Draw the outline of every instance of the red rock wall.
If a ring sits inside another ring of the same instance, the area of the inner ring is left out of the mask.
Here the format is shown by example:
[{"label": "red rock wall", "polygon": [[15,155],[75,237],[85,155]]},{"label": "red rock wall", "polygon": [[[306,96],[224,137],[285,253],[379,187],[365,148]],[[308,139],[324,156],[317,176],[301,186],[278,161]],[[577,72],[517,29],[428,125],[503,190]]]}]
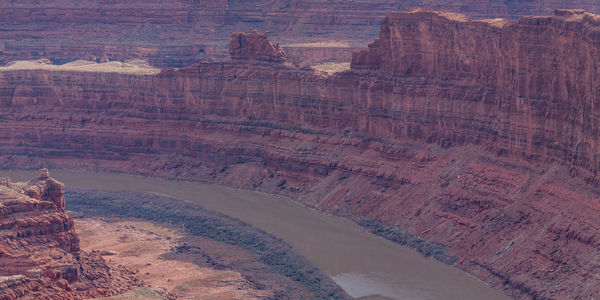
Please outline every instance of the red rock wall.
[{"label": "red rock wall", "polygon": [[[12,183],[4,178],[4,184],[0,189],[0,242],[0,275],[10,277],[0,277],[6,286],[0,292],[0,296],[4,299],[13,299],[31,294],[36,290],[52,290],[49,294],[55,292],[59,295],[68,295],[68,284],[80,280],[78,257],[80,253],[79,240],[73,228],[74,223],[72,219],[56,207],[54,203],[49,201],[42,201],[42,196],[39,192],[39,187],[44,185],[44,179],[39,178],[39,185],[31,186],[25,183]],[[38,192],[35,199],[23,194],[34,190]],[[58,198],[63,197],[64,189],[57,193]],[[42,281],[47,283],[48,288],[40,286]],[[20,279],[15,282],[11,279]]]},{"label": "red rock wall", "polygon": [[[118,60],[147,59],[155,66],[181,66],[212,57],[225,57],[226,49],[222,46],[229,32],[218,39],[202,28],[210,28],[214,30],[225,24],[227,1],[193,1],[189,0],[171,1],[143,0],[126,1],[94,0],[79,1],[57,0],[39,2],[41,1],[3,1],[0,6],[0,64],[19,59],[49,58],[61,62],[78,59],[99,60]],[[215,39],[219,41],[218,47],[214,43]]]},{"label": "red rock wall", "polygon": [[[489,129],[499,131],[486,138],[504,140],[499,150],[534,158],[542,156],[558,157],[597,172],[600,167],[600,150],[597,138],[599,120],[594,108],[599,104],[600,87],[597,83],[600,77],[597,67],[600,62],[600,17],[578,11],[558,11],[554,17],[528,17],[515,22],[503,20],[490,21],[471,21],[460,15],[427,12],[393,13],[383,23],[380,37],[365,50],[354,54],[352,65],[353,69],[367,69],[390,76],[405,76],[443,80],[459,80],[493,88],[499,93],[510,95],[509,101],[499,103],[494,117],[496,121],[504,123]],[[482,106],[478,103],[494,102],[487,91],[483,91],[473,105]]]},{"label": "red rock wall", "polygon": [[225,42],[232,31],[271,30],[273,37],[282,43],[328,41],[350,41],[352,46],[362,46],[376,36],[380,21],[392,10],[404,10],[418,7],[465,13],[475,18],[502,17],[517,18],[527,15],[551,14],[555,8],[581,8],[593,12],[600,12],[600,5],[594,0],[559,1],[555,0],[481,1],[468,0],[446,1],[417,0],[407,1],[362,0],[358,1],[342,0],[335,1],[303,0],[286,1],[278,0],[193,1],[189,0],[164,1],[154,0],[137,0],[129,1],[59,0],[45,1],[24,0],[20,1],[1,1],[0,6],[0,65],[18,59],[48,58],[58,62],[77,59],[115,60],[148,59],[152,65],[163,67],[176,67],[210,59],[224,59],[228,57]]},{"label": "red rock wall", "polygon": [[537,130],[537,124],[516,121],[536,119],[510,105],[516,97],[495,88],[465,82],[399,77],[392,78],[353,72],[331,77],[323,77],[277,64],[240,63],[202,64],[195,68],[164,72],[156,76],[139,76],[99,73],[38,72],[22,71],[1,74],[0,148],[3,166],[34,166],[40,163],[64,167],[122,171],[150,175],[206,180],[241,187],[285,194],[323,210],[357,220],[361,217],[396,226],[413,234],[441,244],[460,258],[458,266],[520,298],[576,295],[595,297],[599,291],[593,269],[600,229],[594,224],[600,215],[596,202],[598,192],[583,181],[594,182],[596,177],[580,170],[551,161],[551,156],[527,156],[533,163],[519,161],[521,154],[509,151],[526,145],[517,133],[528,134]]},{"label": "red rock wall", "polygon": [[39,177],[26,183],[11,183],[9,178],[0,178],[0,299],[79,299],[83,297],[108,296],[130,289],[132,282],[120,271],[111,271],[99,255],[82,253],[79,247],[79,239],[75,232],[73,219],[64,212],[64,184],[50,177],[47,170],[43,169]]},{"label": "red rock wall", "polygon": [[313,66],[324,62],[345,63],[349,62],[352,56],[352,53],[363,49],[359,47],[327,47],[329,46],[315,47],[289,46],[283,45],[282,47],[287,56],[287,60],[299,66]]},{"label": "red rock wall", "polygon": [[[418,59],[416,67],[401,73],[403,63],[380,65],[371,59],[357,61],[367,67],[324,78],[309,71],[266,62],[203,63],[191,68],[164,71],[157,76],[138,76],[107,73],[84,73],[20,71],[0,73],[0,162],[4,166],[31,166],[41,164],[97,170],[116,170],[142,174],[211,181],[234,186],[284,194],[322,210],[356,220],[362,217],[399,228],[412,234],[440,244],[460,258],[456,265],[519,298],[599,298],[596,271],[600,236],[597,179],[593,162],[595,120],[593,96],[578,84],[565,89],[569,101],[563,101],[538,87],[559,84],[539,77],[536,68],[545,68],[548,57],[556,57],[557,71],[595,78],[590,68],[597,48],[589,39],[594,31],[588,20],[565,21],[563,16],[548,18],[529,18],[508,25],[533,48],[523,55],[537,64],[527,64],[532,73],[521,70],[517,79],[532,82],[530,90],[497,83],[497,69],[465,62],[465,55],[475,62],[483,55],[472,51],[463,56],[446,40],[421,39],[444,27],[473,43],[469,36],[488,29],[486,36],[498,34],[508,42],[510,31],[478,22],[451,20],[437,13],[392,14],[392,18],[405,16],[407,26],[390,27],[390,34],[404,28],[424,28],[420,34],[405,38],[404,46],[417,51],[424,40],[448,47],[449,55],[436,54],[443,67]],[[555,54],[575,50],[586,63],[570,63],[572,58]],[[543,44],[551,38],[547,30],[561,37],[552,47]],[[376,58],[386,48],[374,47],[365,57]],[[454,71],[470,66],[471,70],[458,77]],[[569,64],[578,66],[573,72],[567,72]],[[554,80],[568,82],[557,74]],[[568,45],[559,52],[556,45]],[[592,81],[585,86],[594,89]]]}]

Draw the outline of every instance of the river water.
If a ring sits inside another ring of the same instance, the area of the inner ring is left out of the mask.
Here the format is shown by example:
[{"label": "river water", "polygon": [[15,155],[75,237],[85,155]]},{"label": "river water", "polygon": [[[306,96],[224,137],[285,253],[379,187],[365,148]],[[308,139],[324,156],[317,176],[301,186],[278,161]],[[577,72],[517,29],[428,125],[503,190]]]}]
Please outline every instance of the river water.
[{"label": "river water", "polygon": [[[155,193],[200,204],[206,208],[241,220],[284,240],[337,282],[341,287],[353,297],[361,299],[397,299],[418,300],[435,299],[452,300],[483,299],[490,300],[510,298],[503,293],[494,289],[465,273],[432,259],[425,258],[415,251],[371,234],[359,226],[345,219],[325,214],[303,206],[284,197],[208,184],[183,181],[172,181],[124,174],[58,170],[51,170],[52,176],[65,183],[67,188],[134,191]],[[15,181],[25,181],[38,175],[36,171],[20,171],[0,170],[0,177],[9,176]]]}]

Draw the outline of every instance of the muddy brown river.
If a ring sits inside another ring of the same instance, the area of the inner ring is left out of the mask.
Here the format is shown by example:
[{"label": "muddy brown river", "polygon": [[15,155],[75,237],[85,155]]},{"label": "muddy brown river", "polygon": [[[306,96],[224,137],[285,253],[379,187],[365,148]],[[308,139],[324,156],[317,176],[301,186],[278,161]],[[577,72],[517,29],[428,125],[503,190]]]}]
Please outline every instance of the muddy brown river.
[{"label": "muddy brown river", "polygon": [[[485,299],[511,299],[503,293],[490,287],[469,275],[432,259],[425,258],[415,251],[369,233],[361,227],[345,219],[325,214],[298,204],[287,198],[261,193],[196,182],[172,181],[124,174],[58,170],[51,170],[52,176],[65,183],[68,188],[93,189],[121,191],[150,192],[200,204],[206,208],[241,220],[278,237],[284,240],[337,282],[342,288],[352,296],[359,299],[405,299],[412,300],[439,299],[450,300]],[[15,181],[24,181],[35,177],[38,172],[0,170],[0,177],[9,176]]]}]

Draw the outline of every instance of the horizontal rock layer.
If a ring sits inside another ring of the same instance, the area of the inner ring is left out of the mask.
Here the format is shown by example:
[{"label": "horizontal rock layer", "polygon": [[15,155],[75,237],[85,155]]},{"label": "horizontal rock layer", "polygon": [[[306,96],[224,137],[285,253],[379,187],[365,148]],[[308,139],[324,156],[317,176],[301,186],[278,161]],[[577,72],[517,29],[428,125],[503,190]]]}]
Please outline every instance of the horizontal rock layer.
[{"label": "horizontal rock layer", "polygon": [[34,71],[0,72],[0,163],[5,166],[31,166],[39,163],[98,170],[117,170],[143,174],[204,180],[289,195],[308,205],[359,221],[362,217],[437,243],[458,257],[457,266],[520,298],[599,298],[596,272],[600,229],[596,221],[600,217],[596,136],[597,52],[595,16],[578,11],[558,11],[555,17],[531,17],[518,21],[471,21],[461,15],[419,11],[391,14],[382,27],[381,38],[355,57],[353,70],[327,77],[279,63],[239,60],[221,63],[204,63],[189,68],[165,70],[157,75],[140,76],[110,73],[81,73]]},{"label": "horizontal rock layer", "polygon": [[[429,79],[416,77],[388,77],[376,72],[352,71],[324,78],[308,71],[265,62],[203,63],[193,68],[165,71],[155,76],[139,76],[110,73],[84,73],[17,71],[0,73],[0,148],[3,166],[32,166],[38,163],[99,170],[117,170],[143,174],[211,181],[235,186],[285,194],[317,208],[357,220],[362,217],[392,226],[437,243],[459,258],[457,266],[520,298],[535,297],[598,296],[598,279],[594,274],[600,230],[595,223],[600,214],[597,203],[598,191],[584,181],[594,182],[596,177],[585,170],[565,165],[560,157],[538,152],[528,155],[531,146],[525,138],[538,131],[538,117],[532,103],[514,104],[518,97],[509,91],[471,81]],[[555,118],[557,128],[580,129],[563,118]],[[549,116],[563,116],[557,111]]]},{"label": "horizontal rock layer", "polygon": [[600,12],[600,5],[594,0],[573,0],[566,4],[562,1],[550,0],[487,1],[459,0],[450,1],[402,0],[389,1],[385,0],[336,1],[304,0],[285,1],[281,0],[229,0],[208,1],[176,0],[172,1],[140,0],[122,2],[85,0],[81,1],[63,0],[40,1],[24,0],[20,1],[3,1],[0,5],[0,64],[21,59],[48,58],[58,62],[84,58],[97,61],[143,59],[149,60],[152,65],[178,67],[203,60],[227,58],[226,40],[232,31],[271,30],[274,38],[283,42],[350,41],[353,46],[365,44],[375,36],[380,22],[389,11],[409,9],[419,7],[465,13],[473,17],[482,18],[503,17],[516,18],[527,15],[551,14],[555,8],[573,8],[586,9],[592,12]]},{"label": "horizontal rock layer", "polygon": [[286,54],[288,61],[289,61],[299,66],[313,66],[322,62],[339,63],[349,63],[353,53],[362,49],[359,47],[341,46],[343,47],[335,46],[321,46],[315,47],[310,45],[304,46],[293,46],[281,45]]},{"label": "horizontal rock layer", "polygon": [[111,271],[99,255],[82,253],[79,247],[79,238],[75,232],[73,219],[64,213],[64,185],[49,176],[48,171],[43,169],[38,178],[25,183],[12,183],[6,178],[0,179],[0,299],[79,299],[83,297],[109,296],[130,288],[132,284],[127,277],[122,277],[121,271]]},{"label": "horizontal rock layer", "polygon": [[22,274],[29,269],[40,269],[40,272],[48,266],[63,265],[71,271],[61,272],[61,278],[66,278],[71,282],[79,280],[78,264],[76,259],[79,254],[79,241],[73,229],[73,220],[64,213],[64,185],[50,177],[42,171],[39,178],[26,183],[12,183],[7,179],[3,180],[4,184],[1,188],[0,227],[3,240],[7,242],[2,245],[2,258],[0,262],[3,275],[9,275]]}]

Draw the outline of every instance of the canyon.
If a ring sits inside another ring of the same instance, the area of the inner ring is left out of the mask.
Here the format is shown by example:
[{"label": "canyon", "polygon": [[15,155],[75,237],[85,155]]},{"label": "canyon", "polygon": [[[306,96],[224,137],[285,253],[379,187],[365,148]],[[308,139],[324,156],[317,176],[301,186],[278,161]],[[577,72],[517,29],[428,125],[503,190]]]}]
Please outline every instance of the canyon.
[{"label": "canyon", "polygon": [[[68,200],[69,216],[65,210],[65,185],[50,176],[47,169],[41,169],[37,178],[24,182],[14,182],[9,178],[0,178],[0,284],[0,299],[159,299],[195,299],[199,296],[215,299],[277,299],[283,297],[290,299],[349,299],[346,293],[308,261],[280,240],[237,220],[171,199],[150,194],[89,191],[71,191]],[[184,226],[170,227],[140,219],[118,218],[131,203],[147,205],[134,208],[145,217],[156,220],[185,220]],[[108,220],[85,214],[85,212],[106,212]],[[171,205],[181,209],[156,209]]]},{"label": "canyon", "polygon": [[[81,237],[81,247],[111,254],[107,256],[109,265],[121,265],[136,272],[136,276],[146,286],[168,292],[168,297],[157,297],[165,300],[180,299],[350,299],[347,294],[328,277],[286,243],[248,224],[207,209],[201,206],[149,192],[147,188],[141,192],[72,189],[66,193],[68,199],[68,208],[74,216]],[[99,173],[97,181],[87,183],[96,184],[104,181]],[[99,184],[103,190],[112,186]]]},{"label": "canyon", "polygon": [[[152,228],[167,226],[177,231],[172,240],[188,240],[185,235],[185,231],[197,234],[193,239],[211,236],[256,250],[256,245],[250,238],[233,235],[229,226],[225,227],[196,212],[201,208],[232,217],[283,240],[336,282],[355,299],[435,299],[443,297],[452,300],[475,299],[505,300],[509,298],[500,291],[493,289],[479,280],[444,263],[425,257],[416,251],[369,233],[366,229],[347,219],[320,212],[312,208],[300,205],[287,197],[199,182],[103,172],[53,169],[53,175],[62,179],[70,189],[66,194],[67,208],[75,218],[77,228],[81,231],[79,220],[89,223],[83,215],[95,215],[108,221],[109,227],[115,219],[121,224],[130,224],[138,228],[139,221],[129,221],[131,217],[156,224],[146,228],[158,234],[165,233]],[[192,255],[187,255],[197,265],[209,264],[224,267],[223,271],[246,270],[243,274],[248,275],[246,266],[255,264],[244,258],[240,261],[236,255],[233,260],[220,260],[223,256],[210,253],[223,253],[223,247],[215,243],[210,247],[203,247],[191,244],[180,248],[185,256],[186,248]],[[97,238],[96,228],[84,229],[80,243],[83,250],[90,239],[113,250],[127,245],[120,240],[115,244],[105,243],[112,238]],[[0,175],[18,179],[31,177],[33,171],[21,170],[0,170]],[[276,262],[281,250],[258,252],[258,256]],[[110,257],[112,261],[138,259],[120,254]],[[250,276],[250,280],[265,278],[265,268],[260,268],[261,272]],[[153,266],[165,265],[165,261],[151,262]],[[125,227],[118,236],[130,233]],[[286,270],[298,272],[298,268],[291,268]]]},{"label": "canyon", "polygon": [[280,49],[266,40],[266,34],[251,33],[250,44],[240,42],[246,33],[229,34],[233,60],[199,63],[189,67],[165,69],[155,75],[37,70],[2,70],[0,74],[0,167],[55,167],[117,172],[202,181],[285,195],[305,205],[355,221],[378,235],[409,246],[476,276],[517,299],[599,298],[598,255],[600,206],[597,174],[599,170],[598,117],[600,16],[580,10],[556,10],[552,16],[510,19],[474,20],[456,13],[417,10],[390,13],[382,22],[378,38],[365,49],[354,53],[350,70],[329,75],[285,62]]}]

